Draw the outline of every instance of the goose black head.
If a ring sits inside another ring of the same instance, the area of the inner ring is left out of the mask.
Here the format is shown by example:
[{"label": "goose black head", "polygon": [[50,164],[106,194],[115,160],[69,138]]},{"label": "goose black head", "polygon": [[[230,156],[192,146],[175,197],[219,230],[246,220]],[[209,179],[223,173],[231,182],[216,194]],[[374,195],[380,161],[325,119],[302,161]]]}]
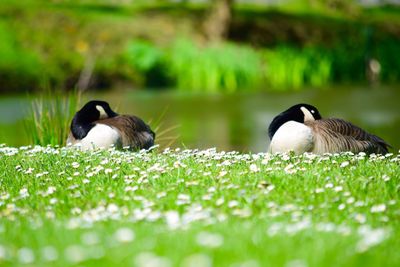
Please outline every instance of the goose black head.
[{"label": "goose black head", "polygon": [[71,131],[74,137],[78,139],[84,138],[92,127],[94,126],[93,122],[102,119],[116,117],[118,114],[113,111],[112,110],[107,102],[97,100],[93,100],[85,104],[75,115],[72,121],[71,126]]},{"label": "goose black head", "polygon": [[275,132],[285,123],[289,121],[295,121],[300,123],[304,123],[306,121],[318,120],[322,118],[318,110],[314,106],[307,104],[298,104],[293,106],[276,116],[272,121],[269,127],[268,131],[270,139],[274,136]]}]

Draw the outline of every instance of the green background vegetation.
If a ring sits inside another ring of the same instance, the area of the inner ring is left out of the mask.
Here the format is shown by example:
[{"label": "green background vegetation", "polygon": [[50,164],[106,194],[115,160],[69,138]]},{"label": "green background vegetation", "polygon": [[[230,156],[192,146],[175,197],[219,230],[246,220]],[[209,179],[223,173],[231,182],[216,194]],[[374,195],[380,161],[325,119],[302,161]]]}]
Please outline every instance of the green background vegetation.
[{"label": "green background vegetation", "polygon": [[345,6],[333,8],[318,1],[288,1],[285,5],[272,6],[235,4],[229,30],[225,40],[218,42],[207,42],[201,25],[207,16],[208,8],[207,4],[172,3],[168,1],[112,3],[93,1],[27,1],[23,4],[17,1],[3,1],[0,6],[0,91],[8,92],[38,91],[48,87],[60,90],[69,90],[79,86],[79,82],[89,75],[88,87],[99,89],[125,86],[143,88],[175,88],[192,91],[221,92],[300,89],[308,86],[321,88],[329,83],[365,83],[369,80],[367,69],[368,61],[375,58],[381,66],[379,78],[383,83],[397,83],[400,78],[400,11],[398,7],[384,6],[366,8],[353,4],[342,4],[347,1],[335,1]]}]

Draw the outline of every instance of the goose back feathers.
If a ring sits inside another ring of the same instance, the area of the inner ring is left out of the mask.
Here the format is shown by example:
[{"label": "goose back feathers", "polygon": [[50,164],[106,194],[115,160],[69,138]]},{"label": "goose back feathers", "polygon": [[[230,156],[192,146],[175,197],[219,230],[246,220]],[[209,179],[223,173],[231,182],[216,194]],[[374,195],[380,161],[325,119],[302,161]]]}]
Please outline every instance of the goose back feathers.
[{"label": "goose back feathers", "polygon": [[154,145],[155,134],[146,123],[145,123],[139,118],[135,116],[123,115],[116,116],[118,117],[104,119],[97,122],[99,123],[107,125],[115,129],[124,129],[120,133],[120,141],[123,147],[128,146],[136,148],[143,148],[147,149]]},{"label": "goose back feathers", "polygon": [[389,145],[384,140],[377,136],[369,133],[347,121],[340,119],[332,118],[330,119],[323,119],[314,121],[310,121],[303,123],[307,126],[311,128],[314,138],[314,144],[312,152],[320,154],[328,152],[333,153],[345,151],[350,151],[355,153],[364,152],[369,153],[387,154]]}]

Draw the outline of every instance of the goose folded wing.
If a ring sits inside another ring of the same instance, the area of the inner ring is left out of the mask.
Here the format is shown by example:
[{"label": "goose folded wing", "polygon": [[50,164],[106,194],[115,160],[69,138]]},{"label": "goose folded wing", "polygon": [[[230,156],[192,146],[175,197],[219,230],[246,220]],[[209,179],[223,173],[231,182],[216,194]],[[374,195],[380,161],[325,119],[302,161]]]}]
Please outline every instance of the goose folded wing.
[{"label": "goose folded wing", "polygon": [[145,122],[139,118],[135,116],[125,115],[120,115],[113,118],[108,119],[104,119],[97,122],[106,124],[114,128],[118,129],[121,134],[123,147],[128,146],[133,149],[140,149],[144,148],[147,149],[154,145],[155,134]]},{"label": "goose folded wing", "polygon": [[377,136],[369,133],[349,122],[339,119],[331,118],[333,119],[324,119],[308,122],[305,123],[314,129],[316,135],[320,140],[315,141],[321,146],[325,146],[325,148],[331,150],[327,152],[351,151],[355,153],[363,152],[384,154],[388,152],[388,145],[384,140]]}]

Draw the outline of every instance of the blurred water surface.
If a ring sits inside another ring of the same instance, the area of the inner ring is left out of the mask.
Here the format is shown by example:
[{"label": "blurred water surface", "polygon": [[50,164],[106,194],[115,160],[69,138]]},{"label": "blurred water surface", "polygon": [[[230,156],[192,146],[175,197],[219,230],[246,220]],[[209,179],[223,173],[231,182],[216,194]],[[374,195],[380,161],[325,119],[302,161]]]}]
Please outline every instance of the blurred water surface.
[{"label": "blurred water surface", "polygon": [[[392,145],[396,151],[400,148],[400,89],[398,85],[393,87],[365,88],[360,87],[342,88],[328,88],[324,90],[306,90],[298,92],[284,93],[266,93],[219,95],[189,94],[173,91],[154,91],[150,90],[136,91],[111,91],[104,93],[89,93],[84,96],[83,102],[92,99],[102,99],[108,101],[112,108],[123,114],[134,114],[149,122],[154,127],[159,126],[160,131],[170,130],[166,133],[159,136],[159,142],[161,146],[171,145],[173,147],[197,148],[201,149],[215,147],[221,150],[236,150],[246,152],[257,152],[266,151],[269,143],[267,132],[268,125],[274,116],[291,106],[298,103],[309,103],[315,105],[319,110],[323,117],[338,117],[348,120],[372,133],[380,136]],[[0,143],[5,143],[12,146],[28,145],[28,139],[23,130],[23,120],[26,116],[29,101],[25,96],[0,97]]]}]

